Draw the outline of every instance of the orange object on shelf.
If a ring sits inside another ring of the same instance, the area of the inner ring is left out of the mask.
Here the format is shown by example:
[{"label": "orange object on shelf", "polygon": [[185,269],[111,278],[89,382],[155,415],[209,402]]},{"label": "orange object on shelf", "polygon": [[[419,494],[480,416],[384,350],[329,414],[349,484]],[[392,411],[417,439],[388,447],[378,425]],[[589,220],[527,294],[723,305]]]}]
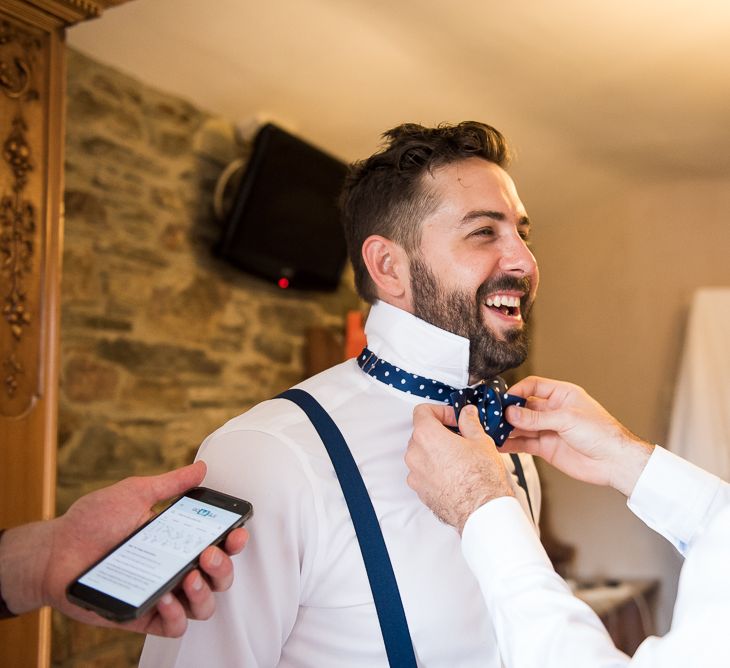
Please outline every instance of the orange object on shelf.
[{"label": "orange object on shelf", "polygon": [[345,341],[345,359],[356,357],[362,350],[366,344],[362,312],[355,310],[348,312],[346,318]]}]

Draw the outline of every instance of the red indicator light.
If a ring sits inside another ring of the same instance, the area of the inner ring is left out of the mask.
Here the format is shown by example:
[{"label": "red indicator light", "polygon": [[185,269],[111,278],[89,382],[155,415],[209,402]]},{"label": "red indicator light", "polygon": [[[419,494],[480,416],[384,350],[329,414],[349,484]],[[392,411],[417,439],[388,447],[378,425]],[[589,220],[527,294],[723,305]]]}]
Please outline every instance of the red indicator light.
[{"label": "red indicator light", "polygon": [[278,281],[278,285],[280,288],[285,289],[289,287],[289,280],[285,277],[281,277]]}]

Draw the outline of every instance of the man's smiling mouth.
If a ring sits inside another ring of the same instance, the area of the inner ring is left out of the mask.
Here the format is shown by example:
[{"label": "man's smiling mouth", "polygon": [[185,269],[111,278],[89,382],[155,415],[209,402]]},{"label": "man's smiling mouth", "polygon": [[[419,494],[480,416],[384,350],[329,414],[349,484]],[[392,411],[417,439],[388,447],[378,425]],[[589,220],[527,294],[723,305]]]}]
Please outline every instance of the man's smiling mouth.
[{"label": "man's smiling mouth", "polygon": [[522,320],[520,305],[521,301],[520,296],[499,293],[495,293],[488,296],[485,303],[489,309],[495,310],[504,316],[517,320]]}]

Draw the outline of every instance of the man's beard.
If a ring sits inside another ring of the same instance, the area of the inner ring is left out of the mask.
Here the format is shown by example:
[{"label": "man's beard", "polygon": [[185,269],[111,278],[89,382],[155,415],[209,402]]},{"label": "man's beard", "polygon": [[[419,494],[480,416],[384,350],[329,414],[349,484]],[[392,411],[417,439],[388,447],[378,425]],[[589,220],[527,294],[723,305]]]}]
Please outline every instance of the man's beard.
[{"label": "man's beard", "polygon": [[526,277],[520,278],[504,275],[485,281],[473,296],[458,290],[448,292],[435,276],[423,259],[418,256],[410,260],[411,285],[414,315],[435,326],[468,339],[470,344],[469,374],[471,379],[490,379],[507,370],[518,366],[526,359],[529,346],[527,324],[532,302],[526,300],[521,303],[521,313],[524,324],[522,328],[511,328],[506,331],[502,340],[483,322],[482,309],[489,294],[507,290],[518,290],[530,295],[531,280]]}]

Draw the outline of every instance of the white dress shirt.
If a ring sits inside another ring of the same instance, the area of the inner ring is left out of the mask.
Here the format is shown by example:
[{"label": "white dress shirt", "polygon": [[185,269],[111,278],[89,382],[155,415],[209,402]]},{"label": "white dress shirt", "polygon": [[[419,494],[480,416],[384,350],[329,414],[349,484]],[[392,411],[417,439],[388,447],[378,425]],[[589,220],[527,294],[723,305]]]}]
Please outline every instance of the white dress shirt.
[{"label": "white dress shirt", "polygon": [[514,499],[506,497],[486,503],[468,519],[463,532],[462,550],[478,580],[491,615],[504,663],[509,668],[611,668],[625,666],[636,668],[686,668],[690,666],[709,668],[730,666],[730,642],[727,637],[727,621],[730,617],[730,485],[660,447],[656,447],[629,500],[629,507],[638,517],[673,543],[687,558],[682,569],[671,631],[662,638],[653,637],[644,641],[631,660],[616,649],[596,614],[584,603],[572,595],[568,586],[554,571],[537,537]]},{"label": "white dress shirt", "polygon": [[[206,622],[192,622],[182,639],[147,638],[140,665],[147,668],[186,667],[281,666],[303,668],[388,666],[371,592],[347,507],[325,448],[304,413],[290,401],[268,400],[229,422],[206,439],[198,455],[209,467],[204,485],[250,500],[255,512],[248,525],[252,536],[244,552],[235,557],[235,579],[231,590],[218,596],[216,614]],[[336,422],[351,450],[373,502],[395,572],[418,662],[420,666],[498,668],[501,664],[492,625],[476,581],[462,555],[458,533],[435,518],[406,484],[407,470],[403,458],[412,430],[412,408],[425,400],[390,387],[363,373],[352,359],[297,385],[314,396]],[[365,328],[369,346],[378,356],[409,371],[461,388],[468,384],[469,341],[432,326],[399,309],[380,302],[372,308]],[[522,459],[534,511],[539,514],[540,499],[538,475],[529,456]],[[526,495],[518,488],[519,499],[526,509]]]}]

